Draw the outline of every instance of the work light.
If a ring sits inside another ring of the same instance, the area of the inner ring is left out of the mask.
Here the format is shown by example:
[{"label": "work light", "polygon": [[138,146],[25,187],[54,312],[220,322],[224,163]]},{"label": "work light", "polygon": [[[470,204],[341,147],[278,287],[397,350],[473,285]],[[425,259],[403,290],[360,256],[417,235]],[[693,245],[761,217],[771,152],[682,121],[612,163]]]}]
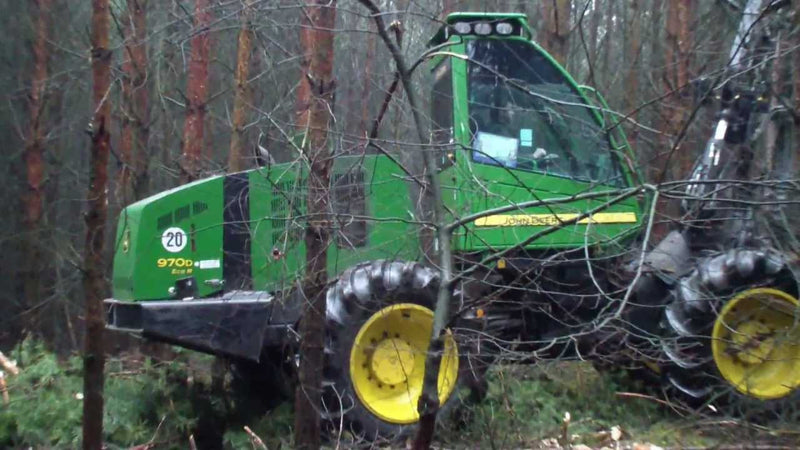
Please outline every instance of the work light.
[{"label": "work light", "polygon": [[510,23],[504,22],[500,22],[495,25],[495,30],[497,34],[502,35],[510,35],[513,31],[513,27]]},{"label": "work light", "polygon": [[473,27],[475,34],[483,36],[486,36],[492,33],[492,26],[488,23],[482,22],[477,22]]},{"label": "work light", "polygon": [[472,28],[471,25],[467,22],[456,22],[453,26],[454,29],[457,34],[462,35],[468,34],[470,33]]}]

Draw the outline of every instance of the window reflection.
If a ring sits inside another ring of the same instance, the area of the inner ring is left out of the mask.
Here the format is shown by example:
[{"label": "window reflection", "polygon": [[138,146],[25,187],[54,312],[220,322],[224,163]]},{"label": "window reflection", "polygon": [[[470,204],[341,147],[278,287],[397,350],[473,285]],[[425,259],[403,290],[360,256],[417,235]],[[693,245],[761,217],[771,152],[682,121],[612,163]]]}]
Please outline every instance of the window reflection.
[{"label": "window reflection", "polygon": [[606,133],[598,123],[590,108],[561,72],[542,54],[527,42],[516,40],[472,40],[467,43],[469,88],[469,123],[472,134],[473,160],[480,163],[493,164],[619,186],[623,182],[616,160],[612,155]]}]

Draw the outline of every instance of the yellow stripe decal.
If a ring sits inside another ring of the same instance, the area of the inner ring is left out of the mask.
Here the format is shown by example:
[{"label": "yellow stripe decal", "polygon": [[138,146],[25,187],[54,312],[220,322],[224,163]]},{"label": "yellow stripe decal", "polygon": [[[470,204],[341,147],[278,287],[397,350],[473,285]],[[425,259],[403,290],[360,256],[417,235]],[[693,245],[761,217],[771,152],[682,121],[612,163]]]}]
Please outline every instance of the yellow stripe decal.
[{"label": "yellow stripe decal", "polygon": [[[475,220],[474,224],[479,227],[497,227],[520,226],[554,226],[558,225],[562,222],[575,219],[580,214],[567,213],[565,214],[540,214],[518,215],[492,215],[481,218]],[[609,212],[605,213],[597,213],[589,217],[584,218],[578,221],[579,224],[595,223],[604,224],[634,223],[637,221],[636,214],[632,212]]]}]

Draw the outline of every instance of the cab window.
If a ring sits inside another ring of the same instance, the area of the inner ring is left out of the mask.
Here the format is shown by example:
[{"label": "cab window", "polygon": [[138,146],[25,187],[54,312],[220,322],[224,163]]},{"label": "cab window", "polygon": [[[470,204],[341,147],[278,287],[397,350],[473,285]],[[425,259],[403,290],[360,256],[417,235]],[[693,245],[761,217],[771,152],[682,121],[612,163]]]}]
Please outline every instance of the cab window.
[{"label": "cab window", "polygon": [[467,43],[469,128],[472,134],[472,159],[476,162],[612,185],[624,184],[616,158],[611,152],[608,137],[589,106],[561,72],[535,47],[521,40],[487,40],[472,40]]}]

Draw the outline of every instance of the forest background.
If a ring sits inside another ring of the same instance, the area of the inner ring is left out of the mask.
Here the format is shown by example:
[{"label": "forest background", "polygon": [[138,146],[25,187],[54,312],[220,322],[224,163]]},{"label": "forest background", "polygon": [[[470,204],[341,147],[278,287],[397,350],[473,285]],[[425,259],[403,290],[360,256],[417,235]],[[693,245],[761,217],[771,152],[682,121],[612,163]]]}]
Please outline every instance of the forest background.
[{"label": "forest background", "polygon": [[[307,63],[307,29],[319,29],[308,16],[316,8],[330,9],[334,25],[315,37],[332,40],[332,114],[326,138],[335,155],[367,152],[366,139],[394,77],[394,62],[378,36],[370,11],[358,0],[292,2],[279,0],[33,0],[26,2],[5,0],[1,6],[0,83],[5,101],[0,106],[4,203],[0,204],[0,254],[4,255],[0,285],[0,350],[16,359],[22,373],[7,376],[9,401],[0,414],[0,446],[21,444],[70,447],[80,441],[81,366],[74,356],[84,350],[85,330],[98,327],[97,310],[86,306],[108,296],[115,221],[122,207],[134,201],[208,175],[253,168],[261,147],[278,163],[294,158],[286,139],[303,121]],[[723,70],[743,7],[734,1],[644,0],[573,0],[519,1],[375,0],[386,24],[397,21],[402,30],[401,52],[414,61],[450,11],[513,11],[527,14],[537,41],[565,66],[578,82],[597,87],[621,118],[646,179],[651,183],[685,177],[711,132],[715,110],[700,108],[691,81]],[[229,399],[214,390],[213,361],[173,351],[164,359],[144,357],[138,341],[115,335],[94,343],[110,355],[106,376],[106,439],[122,447],[149,442],[182,446],[199,428],[200,409],[225,410]],[[556,365],[520,375],[513,386],[503,385],[478,413],[482,421],[499,420],[508,432],[467,433],[463,439],[488,439],[514,446],[560,436],[564,410],[587,411],[586,421],[577,430],[589,437],[615,426],[648,430],[646,437],[675,444],[686,424],[661,417],[660,406],[618,398],[615,379],[583,368],[567,371]],[[800,14],[792,11],[773,19],[787,44],[774,56],[781,64],[774,86],[794,105],[800,105]],[[403,88],[398,90],[379,129],[379,140],[398,143],[413,141],[416,132]],[[290,408],[283,406],[250,426],[268,442],[290,442]],[[694,445],[707,445],[707,430],[721,425],[699,423],[685,436]],[[412,79],[425,103],[429,74],[423,69]],[[238,427],[225,441],[234,448],[253,439]],[[588,392],[606,399],[602,408],[579,400]],[[513,389],[533,400],[511,405],[507,389]],[[514,418],[533,414],[543,417],[532,424]],[[641,415],[657,414],[655,432]],[[135,401],[160,396],[170,402]],[[492,407],[504,411],[498,420]],[[92,81],[106,78],[105,87]]]}]

